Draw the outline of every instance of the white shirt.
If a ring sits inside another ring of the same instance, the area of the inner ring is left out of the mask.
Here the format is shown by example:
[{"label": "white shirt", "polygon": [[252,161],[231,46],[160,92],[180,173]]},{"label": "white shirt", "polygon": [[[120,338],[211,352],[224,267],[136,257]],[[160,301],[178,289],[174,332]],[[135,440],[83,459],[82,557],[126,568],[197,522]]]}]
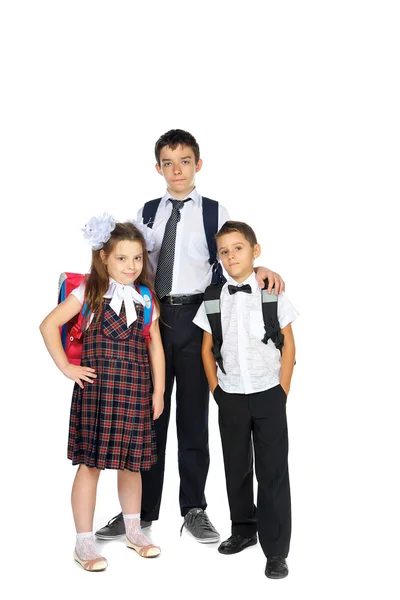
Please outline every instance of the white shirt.
[{"label": "white shirt", "polygon": [[[110,284],[108,289],[102,298],[113,298],[112,303],[109,304],[118,315],[123,301],[127,304],[129,302],[135,303],[139,303],[145,306],[147,302],[150,302],[150,298],[143,297],[136,290],[133,283],[126,285],[120,284],[110,277]],[[71,291],[71,292],[79,301],[83,306],[85,292],[85,282],[82,282],[78,287]],[[125,310],[127,319],[127,326],[129,327],[131,323],[135,321],[137,317],[136,310],[134,307],[129,310],[127,306],[125,306]],[[155,304],[153,308],[152,321],[154,321],[157,317],[157,309]],[[132,291],[130,295],[124,297],[124,288],[132,288]],[[93,320],[94,314],[92,313],[89,319],[88,327]],[[130,320],[128,316],[130,312]]]},{"label": "white shirt", "polygon": [[[252,293],[239,292],[229,295],[228,284],[239,285],[229,276],[221,291],[221,320],[223,341],[221,352],[225,374],[218,367],[217,374],[219,385],[226,393],[249,394],[264,391],[279,384],[280,380],[281,360],[281,353],[270,339],[266,345],[262,342],[265,332],[261,302],[261,290],[256,280],[254,272],[243,284],[251,285]],[[278,297],[277,313],[281,330],[295,320],[298,313],[285,294],[281,293]],[[193,322],[205,331],[211,334],[211,329],[203,302],[199,309]]]},{"label": "white shirt", "polygon": [[[187,197],[193,199],[186,203],[180,212],[181,218],[177,225],[177,229],[171,295],[178,295],[203,293],[211,281],[212,267],[209,262],[209,253],[204,228],[202,206],[202,197],[195,188]],[[167,222],[172,212],[172,204],[168,199],[174,197],[167,192],[161,200],[156,214],[153,227],[155,247],[150,254],[150,259],[155,274],[157,267],[160,250]],[[225,208],[219,205],[218,230],[229,218],[229,214]],[[138,213],[137,218],[138,222],[142,222],[143,207]]]}]

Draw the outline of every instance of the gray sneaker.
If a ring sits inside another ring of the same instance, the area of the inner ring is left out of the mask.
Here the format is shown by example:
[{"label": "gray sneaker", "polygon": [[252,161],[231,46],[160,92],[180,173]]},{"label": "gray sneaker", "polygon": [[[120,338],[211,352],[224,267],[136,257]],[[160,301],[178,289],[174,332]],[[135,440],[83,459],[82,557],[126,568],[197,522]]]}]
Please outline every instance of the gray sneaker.
[{"label": "gray sneaker", "polygon": [[106,540],[110,540],[119,539],[125,536],[125,526],[122,513],[120,513],[109,521],[107,525],[95,532],[95,536],[99,539]]},{"label": "gray sneaker", "polygon": [[209,519],[205,511],[200,508],[193,508],[185,515],[183,524],[181,528],[181,536],[184,526],[189,531],[198,542],[203,543],[207,543],[218,542],[220,539],[220,535],[216,530]]},{"label": "gray sneaker", "polygon": [[[125,526],[122,513],[119,514],[110,520],[107,525],[95,532],[95,536],[99,539],[106,540],[113,540],[122,538],[125,534]],[[141,528],[144,529],[151,527],[152,523],[151,521],[141,521]]]}]

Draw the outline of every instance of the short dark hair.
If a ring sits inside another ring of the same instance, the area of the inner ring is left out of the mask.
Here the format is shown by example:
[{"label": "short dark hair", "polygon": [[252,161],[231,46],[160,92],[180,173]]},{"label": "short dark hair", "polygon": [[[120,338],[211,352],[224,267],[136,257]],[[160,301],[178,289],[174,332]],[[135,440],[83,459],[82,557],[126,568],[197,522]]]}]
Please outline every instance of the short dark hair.
[{"label": "short dark hair", "polygon": [[241,233],[250,244],[253,248],[258,242],[254,230],[247,224],[243,222],[230,220],[225,222],[218,232],[216,233],[215,237],[217,240],[222,236],[233,232],[237,232]]},{"label": "short dark hair", "polygon": [[167,146],[171,147],[173,151],[179,146],[189,146],[194,152],[196,165],[200,157],[200,150],[197,142],[193,135],[186,131],[179,129],[172,129],[162,135],[157,141],[155,145],[155,156],[158,164],[160,167],[160,153],[162,149]]}]

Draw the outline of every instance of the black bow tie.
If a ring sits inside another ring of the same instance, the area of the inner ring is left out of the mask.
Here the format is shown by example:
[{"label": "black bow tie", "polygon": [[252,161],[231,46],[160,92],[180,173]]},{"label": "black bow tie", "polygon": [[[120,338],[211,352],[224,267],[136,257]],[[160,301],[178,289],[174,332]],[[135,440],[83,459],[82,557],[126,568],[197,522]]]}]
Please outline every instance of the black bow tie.
[{"label": "black bow tie", "polygon": [[239,291],[242,291],[246,293],[251,293],[251,286],[248,284],[244,284],[246,285],[240,286],[228,285],[228,290],[230,295],[234,294]]}]

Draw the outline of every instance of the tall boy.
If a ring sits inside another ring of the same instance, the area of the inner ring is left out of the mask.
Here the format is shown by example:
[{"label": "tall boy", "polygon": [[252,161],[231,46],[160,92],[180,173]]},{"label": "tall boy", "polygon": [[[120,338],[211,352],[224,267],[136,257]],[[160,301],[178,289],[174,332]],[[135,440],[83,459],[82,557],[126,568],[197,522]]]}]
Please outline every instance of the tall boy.
[{"label": "tall boy", "polygon": [[[166,379],[163,414],[155,423],[158,455],[158,462],[151,470],[142,474],[143,489],[141,517],[142,527],[151,526],[151,521],[158,520],[164,479],[165,453],[170,414],[172,387],[176,379],[176,414],[178,445],[178,461],[180,480],[179,502],[185,528],[200,542],[213,542],[219,540],[219,536],[205,512],[206,502],[204,493],[209,464],[208,431],[208,412],[209,390],[201,359],[202,330],[192,322],[203,299],[204,291],[211,281],[212,269],[203,220],[203,198],[195,187],[195,177],[202,167],[199,148],[195,139],[190,133],[177,129],[169,131],[160,137],[155,146],[156,170],[165,180],[167,188],[150,223],[154,232],[155,246],[150,258],[155,271],[155,289],[161,303],[160,326],[166,361]],[[118,515],[95,534],[102,539],[113,539],[121,536],[125,533],[122,515]],[[274,283],[277,290],[284,288],[280,276],[260,266],[258,275],[260,282],[268,276],[271,290]],[[218,204],[218,223],[214,234],[229,217],[226,209]],[[149,207],[148,203],[138,213],[139,222]]]},{"label": "tall boy", "polygon": [[[282,578],[288,574],[286,559],[289,549],[291,526],[291,510],[288,465],[288,440],[286,414],[286,402],[291,380],[295,356],[295,346],[290,323],[297,317],[297,312],[284,294],[267,296],[258,286],[253,269],[254,259],[260,255],[260,248],[253,230],[245,222],[227,221],[216,235],[218,253],[224,267],[229,276],[227,282],[218,288],[211,286],[205,291],[205,299],[193,321],[204,330],[202,349],[203,362],[210,389],[219,407],[219,424],[223,451],[227,490],[232,524],[232,535],[219,546],[221,554],[233,554],[257,543],[257,530],[267,561],[265,575],[271,578]],[[253,445],[258,486],[257,510],[253,500]],[[262,298],[269,306],[262,307]]]}]

